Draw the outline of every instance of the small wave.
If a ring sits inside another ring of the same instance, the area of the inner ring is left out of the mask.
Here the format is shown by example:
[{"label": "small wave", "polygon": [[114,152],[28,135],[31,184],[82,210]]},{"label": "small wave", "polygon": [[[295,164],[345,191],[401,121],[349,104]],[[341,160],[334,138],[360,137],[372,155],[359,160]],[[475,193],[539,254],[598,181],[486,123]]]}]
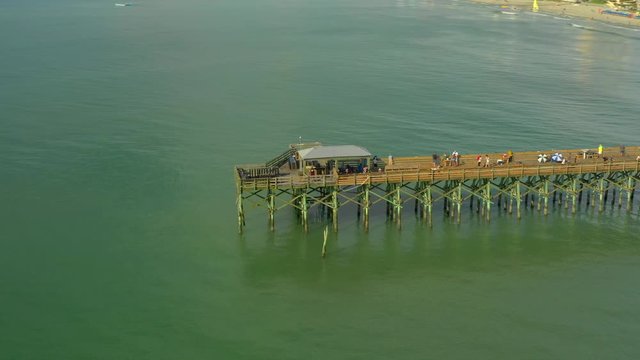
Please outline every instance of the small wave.
[{"label": "small wave", "polygon": [[607,23],[603,23],[603,25],[611,28],[623,30],[636,32],[640,31],[640,29],[638,28],[633,28],[622,26],[609,24]]},{"label": "small wave", "polygon": [[597,28],[583,26],[575,23],[570,23],[571,26],[589,31],[616,36],[636,40],[640,40],[637,36],[633,36],[619,32],[618,30],[625,30],[638,31],[638,29],[627,28],[622,26],[618,26],[606,24],[600,24],[617,30],[609,30]]}]

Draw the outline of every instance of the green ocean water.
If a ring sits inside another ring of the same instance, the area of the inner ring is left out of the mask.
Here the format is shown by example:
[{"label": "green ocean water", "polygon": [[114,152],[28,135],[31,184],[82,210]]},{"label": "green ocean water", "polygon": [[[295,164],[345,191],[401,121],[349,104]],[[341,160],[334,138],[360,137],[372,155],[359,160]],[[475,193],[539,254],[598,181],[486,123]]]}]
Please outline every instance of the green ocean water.
[{"label": "green ocean water", "polygon": [[581,20],[521,13],[511,17],[495,13],[495,8],[461,1],[367,0],[233,0],[138,1],[128,7],[115,7],[113,2],[93,0],[2,0],[0,10],[0,359],[637,359],[640,355],[640,249],[638,199],[631,214],[610,205],[603,213],[584,208],[575,216],[558,207],[548,216],[527,209],[521,221],[495,210],[489,225],[465,207],[460,226],[436,212],[433,229],[422,226],[406,208],[402,230],[386,223],[382,209],[374,209],[369,233],[364,233],[351,208],[340,213],[340,231],[329,238],[328,258],[321,260],[323,220],[313,215],[309,234],[304,234],[291,211],[278,212],[275,233],[268,232],[265,206],[249,206],[246,233],[237,235],[233,164],[267,161],[300,137],[330,144],[358,144],[381,156],[536,149],[639,145],[640,32]]}]

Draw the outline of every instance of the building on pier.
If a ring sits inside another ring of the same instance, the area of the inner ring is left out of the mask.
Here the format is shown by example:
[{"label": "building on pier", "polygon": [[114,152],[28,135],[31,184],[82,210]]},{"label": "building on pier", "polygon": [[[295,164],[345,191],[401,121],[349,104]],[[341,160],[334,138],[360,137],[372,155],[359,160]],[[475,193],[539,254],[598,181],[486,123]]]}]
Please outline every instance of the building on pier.
[{"label": "building on pier", "polygon": [[360,173],[369,168],[371,163],[372,155],[369,151],[361,147],[353,145],[325,146],[320,145],[318,146],[304,148],[297,151],[300,164],[300,170],[303,175],[315,175],[330,174],[335,171],[339,174]]}]

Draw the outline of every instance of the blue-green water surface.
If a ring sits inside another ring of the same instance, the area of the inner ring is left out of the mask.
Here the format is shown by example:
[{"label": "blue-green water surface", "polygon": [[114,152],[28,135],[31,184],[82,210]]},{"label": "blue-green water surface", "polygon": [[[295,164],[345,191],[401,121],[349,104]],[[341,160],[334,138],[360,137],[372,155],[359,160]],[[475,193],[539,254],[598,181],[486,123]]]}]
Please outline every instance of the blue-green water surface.
[{"label": "blue-green water surface", "polygon": [[340,214],[340,231],[329,236],[328,258],[321,259],[323,221],[313,215],[309,234],[303,232],[289,208],[278,213],[275,233],[268,232],[265,205],[248,205],[247,232],[237,235],[233,164],[264,162],[301,137],[330,144],[358,144],[381,156],[423,155],[446,151],[473,152],[639,145],[640,32],[576,19],[563,19],[523,12],[511,17],[495,12],[495,8],[461,1],[409,0],[142,0],[123,8],[103,0],[2,0],[0,10],[0,359],[636,359],[640,357],[640,248],[638,202],[631,214],[610,205],[603,213],[584,208],[575,216],[558,207],[548,216],[527,209],[521,221],[495,210],[489,225],[465,206],[460,226],[436,212],[433,230],[419,223],[408,206],[400,230],[385,221],[382,208],[374,210],[368,235],[350,209]]}]

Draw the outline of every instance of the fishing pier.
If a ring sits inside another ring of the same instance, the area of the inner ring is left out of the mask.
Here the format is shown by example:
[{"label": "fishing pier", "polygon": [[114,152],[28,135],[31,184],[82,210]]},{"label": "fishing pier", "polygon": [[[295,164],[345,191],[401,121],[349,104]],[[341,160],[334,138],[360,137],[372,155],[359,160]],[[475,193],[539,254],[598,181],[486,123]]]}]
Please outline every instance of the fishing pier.
[{"label": "fishing pier", "polygon": [[375,207],[386,209],[386,218],[400,226],[404,208],[412,206],[417,217],[432,227],[434,206],[441,205],[445,215],[457,222],[461,221],[462,207],[466,203],[486,220],[490,222],[492,211],[506,211],[520,219],[524,207],[536,208],[547,216],[550,206],[561,206],[575,214],[583,203],[602,212],[607,204],[631,211],[634,201],[634,194],[640,178],[640,146],[627,147],[621,146],[600,148],[494,153],[487,153],[378,158],[363,148],[354,145],[324,146],[319,143],[291,144],[282,154],[263,164],[237,165],[234,169],[237,192],[237,209],[239,232],[245,227],[245,210],[248,204],[266,207],[269,228],[274,231],[276,213],[286,207],[294,208],[303,229],[308,230],[310,212],[316,211],[331,222],[333,229],[337,232],[339,209],[347,205],[355,205],[357,217],[366,231],[369,227],[370,212]]}]

